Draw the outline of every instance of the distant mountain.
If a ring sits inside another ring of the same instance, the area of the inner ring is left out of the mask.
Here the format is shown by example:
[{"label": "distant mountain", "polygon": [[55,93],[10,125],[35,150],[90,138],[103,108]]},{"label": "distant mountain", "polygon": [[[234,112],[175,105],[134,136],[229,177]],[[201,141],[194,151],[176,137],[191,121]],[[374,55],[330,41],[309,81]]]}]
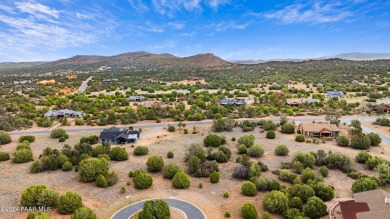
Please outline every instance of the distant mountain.
[{"label": "distant mountain", "polygon": [[125,68],[135,68],[139,69],[146,68],[202,68],[225,67],[231,66],[232,64],[210,53],[197,55],[186,57],[178,57],[167,53],[159,54],[154,54],[146,52],[133,52],[110,56],[78,55],[70,58],[57,60],[52,62],[8,63],[0,63],[0,68],[47,67],[62,67],[66,68],[77,67],[96,67],[105,66]]},{"label": "distant mountain", "polygon": [[353,53],[346,53],[333,56],[328,56],[315,58],[299,59],[279,59],[259,60],[231,60],[230,62],[238,64],[256,64],[268,62],[278,61],[299,62],[307,60],[320,60],[337,58],[347,60],[363,61],[366,60],[373,60],[390,59],[390,53],[363,53],[355,52]]},{"label": "distant mountain", "polygon": [[303,59],[270,59],[268,60],[228,60],[232,63],[241,64],[257,64],[269,62],[300,62],[305,60]]},{"label": "distant mountain", "polygon": [[337,58],[348,60],[358,60],[356,61],[363,60],[375,60],[386,59],[390,59],[390,53],[364,53],[355,52],[351,53],[347,53],[341,54],[335,56],[329,57],[323,57],[319,59]]}]

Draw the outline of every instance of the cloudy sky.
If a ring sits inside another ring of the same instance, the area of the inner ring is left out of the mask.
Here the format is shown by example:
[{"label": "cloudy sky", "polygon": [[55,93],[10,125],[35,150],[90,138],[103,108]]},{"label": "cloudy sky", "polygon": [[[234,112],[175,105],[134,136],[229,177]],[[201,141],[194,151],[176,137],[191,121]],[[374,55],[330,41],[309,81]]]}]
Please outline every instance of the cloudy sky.
[{"label": "cloudy sky", "polygon": [[188,56],[200,53],[212,53],[229,60],[287,58],[307,58],[325,56],[348,52],[390,52],[390,1],[386,0],[20,0],[0,0],[0,62],[9,61],[26,61],[53,60],[79,55],[110,55],[135,51],[146,51],[154,53],[169,53],[179,56]]}]

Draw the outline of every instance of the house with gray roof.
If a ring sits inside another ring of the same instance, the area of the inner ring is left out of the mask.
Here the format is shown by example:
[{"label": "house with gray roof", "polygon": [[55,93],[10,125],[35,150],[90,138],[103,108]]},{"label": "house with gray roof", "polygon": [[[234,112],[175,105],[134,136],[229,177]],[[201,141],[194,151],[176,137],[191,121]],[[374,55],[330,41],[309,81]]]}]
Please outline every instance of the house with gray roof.
[{"label": "house with gray roof", "polygon": [[344,97],[344,93],[343,91],[339,91],[335,90],[333,91],[327,91],[326,94],[329,98],[342,98]]},{"label": "house with gray roof", "polygon": [[85,113],[81,111],[77,111],[68,109],[63,109],[59,110],[51,110],[47,111],[44,115],[44,117],[47,117],[53,119],[62,118],[60,117],[78,118],[82,117],[86,114]]},{"label": "house with gray roof", "polygon": [[103,130],[100,134],[99,138],[101,143],[119,144],[136,143],[138,140],[140,136],[140,132],[135,130],[131,130],[125,129],[122,130],[118,128],[113,126],[111,128]]}]

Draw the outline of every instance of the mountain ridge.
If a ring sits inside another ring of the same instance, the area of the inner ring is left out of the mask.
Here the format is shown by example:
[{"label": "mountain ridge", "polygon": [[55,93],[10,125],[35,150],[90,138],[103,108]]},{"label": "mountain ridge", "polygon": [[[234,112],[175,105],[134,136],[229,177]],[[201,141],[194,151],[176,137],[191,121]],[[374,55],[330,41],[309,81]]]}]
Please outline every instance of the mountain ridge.
[{"label": "mountain ridge", "polygon": [[25,62],[6,62],[0,63],[0,69],[36,68],[43,67],[80,67],[87,66],[91,67],[110,66],[114,66],[124,68],[134,68],[138,69],[145,68],[208,68],[229,67],[235,64],[256,64],[268,62],[279,62],[283,61],[292,62],[298,62],[310,60],[321,60],[337,58],[347,60],[353,60],[358,61],[367,60],[390,59],[390,53],[363,53],[359,52],[345,53],[333,56],[326,56],[317,58],[299,59],[280,59],[258,60],[229,60],[227,61],[211,53],[198,54],[185,57],[180,57],[167,53],[156,54],[143,51],[138,51],[136,52],[129,52],[110,56],[92,55],[76,55],[69,58],[61,59],[53,61]]}]

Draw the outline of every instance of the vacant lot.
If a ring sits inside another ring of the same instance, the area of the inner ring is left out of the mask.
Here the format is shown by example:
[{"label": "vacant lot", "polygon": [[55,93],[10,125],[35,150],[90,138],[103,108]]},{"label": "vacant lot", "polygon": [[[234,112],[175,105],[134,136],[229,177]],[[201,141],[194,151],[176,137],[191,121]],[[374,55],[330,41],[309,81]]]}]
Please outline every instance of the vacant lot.
[{"label": "vacant lot", "polygon": [[[250,134],[255,136],[255,143],[261,144],[266,151],[263,157],[254,159],[253,161],[260,160],[269,167],[269,171],[262,174],[267,178],[278,178],[271,171],[280,168],[280,162],[290,162],[293,154],[298,151],[316,151],[320,149],[327,151],[339,151],[353,158],[359,151],[348,148],[337,147],[334,142],[316,144],[298,143],[294,141],[295,135],[287,135],[277,132],[276,139],[270,140],[265,138],[265,133],[261,133],[259,127],[251,132],[242,133],[241,128],[235,128],[233,132],[219,133],[226,136],[227,142],[226,146],[232,150],[232,157],[228,163],[220,164],[221,179],[218,184],[211,184],[208,178],[197,178],[191,177],[191,187],[185,190],[173,189],[171,180],[163,179],[162,173],[152,174],[154,182],[151,188],[141,191],[135,189],[132,180],[130,186],[126,185],[129,171],[138,168],[146,169],[146,159],[151,155],[162,155],[165,163],[176,162],[183,170],[187,169],[183,160],[186,149],[191,143],[202,143],[204,138],[210,131],[209,126],[198,126],[199,133],[184,135],[182,129],[172,133],[162,130],[158,132],[153,132],[139,141],[135,146],[142,145],[149,147],[149,155],[136,157],[132,155],[134,149],[131,144],[124,146],[130,154],[129,160],[121,162],[110,161],[111,169],[117,171],[119,176],[119,181],[115,186],[104,189],[96,187],[94,183],[80,183],[78,173],[73,171],[67,172],[58,171],[35,174],[29,174],[29,168],[32,162],[24,164],[14,164],[10,161],[1,162],[2,171],[0,173],[0,203],[4,206],[15,206],[19,205],[22,191],[30,185],[43,183],[63,194],[68,191],[75,191],[82,195],[84,204],[92,209],[97,213],[99,218],[108,218],[117,210],[129,203],[149,198],[163,198],[174,197],[192,202],[201,208],[209,218],[223,219],[225,211],[230,211],[232,218],[240,218],[240,208],[245,203],[255,204],[261,213],[262,209],[262,200],[266,193],[262,192],[254,197],[247,197],[241,194],[241,187],[242,181],[236,180],[231,177],[233,168],[236,164],[235,161],[238,156],[236,147],[238,143],[231,141],[232,137],[238,138],[243,135]],[[335,186],[335,197],[351,197],[351,186],[354,181],[339,171],[330,171],[329,177],[325,178],[326,183]],[[34,159],[38,159],[40,154],[45,147],[61,149],[64,143],[59,143],[57,139],[52,139],[47,135],[37,135],[37,141],[31,144],[34,155]],[[390,160],[390,148],[384,145],[370,149],[370,153]],[[287,157],[278,157],[274,155],[274,148],[280,144],[285,144],[291,150]],[[81,137],[96,133],[69,133],[70,137],[65,143],[72,146],[78,142]],[[18,136],[13,136],[13,143],[1,146],[0,150],[12,153],[15,149]],[[0,212],[0,218],[25,218],[27,213],[8,213]],[[50,213],[53,218],[70,218],[70,216],[59,215],[55,211]],[[168,151],[174,152],[174,159],[168,159],[166,155]],[[120,195],[119,191],[121,186],[126,186],[126,193]],[[355,164],[355,168],[367,173],[361,165]],[[230,198],[223,198],[223,192],[230,192]],[[203,188],[198,188],[198,183],[203,183]],[[187,127],[191,133],[193,127]]]}]

